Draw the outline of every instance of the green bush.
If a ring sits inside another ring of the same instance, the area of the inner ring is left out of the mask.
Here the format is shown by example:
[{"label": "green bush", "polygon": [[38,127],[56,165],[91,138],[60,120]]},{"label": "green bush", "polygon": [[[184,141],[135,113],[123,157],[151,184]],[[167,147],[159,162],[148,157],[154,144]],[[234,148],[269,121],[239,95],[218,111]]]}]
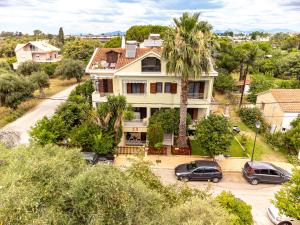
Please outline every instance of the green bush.
[{"label": "green bush", "polygon": [[227,92],[233,91],[235,88],[235,82],[231,75],[229,74],[223,73],[219,73],[217,77],[215,78],[214,87],[216,90],[222,93]]},{"label": "green bush", "polygon": [[92,104],[92,94],[94,91],[93,82],[92,80],[88,80],[81,84],[78,84],[75,88],[70,94],[68,98],[70,99],[74,96],[80,96],[84,97],[86,101],[90,103],[91,106]]},{"label": "green bush", "polygon": [[232,193],[227,192],[223,192],[216,197],[216,201],[231,214],[235,215],[236,217],[236,221],[232,224],[235,225],[250,225],[254,224],[253,218],[251,212],[251,206],[247,204],[241,200],[236,198]]},{"label": "green bush", "polygon": [[260,75],[256,75],[250,84],[249,93],[247,97],[248,101],[254,104],[256,103],[257,94],[268,90],[274,87],[274,81],[271,79],[265,77],[267,76]]},{"label": "green bush", "polygon": [[151,124],[149,125],[148,126],[147,133],[150,147],[154,147],[158,144],[163,142],[164,134],[164,132],[162,126],[159,124]]},{"label": "green bush", "polygon": [[3,70],[11,71],[12,70],[10,64],[8,62],[4,61],[0,61],[0,69],[5,69]]},{"label": "green bush", "polygon": [[259,130],[258,131],[259,133],[263,133],[267,131],[268,130],[268,126],[264,119],[262,114],[260,110],[257,108],[248,108],[244,107],[246,108],[241,108],[239,111],[239,115],[242,121],[250,128],[255,130],[256,129],[255,125],[257,121],[259,121],[261,122],[261,126]]}]

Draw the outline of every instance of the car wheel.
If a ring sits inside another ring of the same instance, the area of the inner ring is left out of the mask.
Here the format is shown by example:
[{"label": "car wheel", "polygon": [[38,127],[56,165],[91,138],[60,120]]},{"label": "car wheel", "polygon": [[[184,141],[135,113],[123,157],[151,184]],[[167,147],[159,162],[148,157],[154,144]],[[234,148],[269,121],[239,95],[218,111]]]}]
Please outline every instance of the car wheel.
[{"label": "car wheel", "polygon": [[181,177],[181,181],[186,182],[190,181],[189,180],[189,178],[187,177]]},{"label": "car wheel", "polygon": [[218,178],[213,178],[212,181],[214,183],[218,183],[220,179]]},{"label": "car wheel", "polygon": [[279,225],[292,225],[292,223],[287,221],[283,221],[278,224]]},{"label": "car wheel", "polygon": [[258,180],[257,179],[253,179],[251,182],[252,185],[257,185],[258,184]]}]

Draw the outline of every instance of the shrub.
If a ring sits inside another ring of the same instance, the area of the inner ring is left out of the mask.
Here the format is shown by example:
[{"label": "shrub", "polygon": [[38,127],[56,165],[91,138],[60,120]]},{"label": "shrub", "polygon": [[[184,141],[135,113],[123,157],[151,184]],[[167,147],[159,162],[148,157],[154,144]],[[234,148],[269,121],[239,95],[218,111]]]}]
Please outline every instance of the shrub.
[{"label": "shrub", "polygon": [[159,124],[152,124],[148,126],[147,133],[149,142],[149,146],[152,147],[156,147],[156,145],[163,142],[164,134],[164,132],[162,126]]},{"label": "shrub", "polygon": [[66,60],[62,60],[56,68],[55,73],[53,74],[58,75],[62,78],[60,79],[68,79],[75,78],[77,82],[80,82],[84,74],[84,65],[81,61],[77,60],[69,59],[64,59]]},{"label": "shrub", "polygon": [[260,75],[256,75],[258,76],[255,76],[250,85],[249,93],[247,97],[248,101],[254,104],[255,103],[256,103],[257,94],[270,89],[273,87],[274,87],[274,83],[271,79],[265,78],[267,77]]},{"label": "shrub", "polygon": [[91,106],[92,104],[92,94],[94,91],[93,83],[92,80],[88,80],[81,84],[78,84],[72,92],[70,93],[69,98],[70,99],[74,96],[80,96],[84,97],[86,101],[90,103]]},{"label": "shrub", "polygon": [[231,214],[235,215],[236,217],[236,221],[235,219],[234,225],[250,225],[254,224],[253,218],[251,212],[251,206],[250,206],[241,200],[236,198],[234,195],[228,192],[223,192],[216,197],[216,201]]},{"label": "shrub", "polygon": [[5,61],[0,61],[0,69],[5,69],[3,70],[11,71],[11,67],[9,63]]},{"label": "shrub", "polygon": [[239,111],[239,115],[241,119],[246,125],[252,129],[256,129],[255,125],[257,121],[259,121],[261,122],[261,126],[259,130],[258,131],[259,133],[263,133],[267,131],[268,127],[268,126],[263,117],[261,111],[257,108],[241,108]]}]

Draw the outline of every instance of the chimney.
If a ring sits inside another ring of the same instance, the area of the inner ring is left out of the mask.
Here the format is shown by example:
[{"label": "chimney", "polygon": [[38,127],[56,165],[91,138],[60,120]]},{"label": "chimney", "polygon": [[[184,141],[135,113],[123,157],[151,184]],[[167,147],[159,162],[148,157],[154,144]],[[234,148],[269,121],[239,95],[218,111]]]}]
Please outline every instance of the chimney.
[{"label": "chimney", "polygon": [[125,36],[122,36],[121,47],[122,48],[126,48],[126,43]]},{"label": "chimney", "polygon": [[136,41],[127,41],[126,44],[126,52],[125,57],[128,58],[135,58],[136,53],[137,43]]}]

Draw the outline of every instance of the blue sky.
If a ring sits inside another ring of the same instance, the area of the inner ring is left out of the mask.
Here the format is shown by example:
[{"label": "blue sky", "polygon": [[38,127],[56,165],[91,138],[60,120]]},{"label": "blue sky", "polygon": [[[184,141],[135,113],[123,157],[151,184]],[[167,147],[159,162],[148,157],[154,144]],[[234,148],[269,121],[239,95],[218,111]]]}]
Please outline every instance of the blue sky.
[{"label": "blue sky", "polygon": [[212,24],[215,30],[226,30],[230,29],[235,30],[272,30],[285,29],[293,31],[300,31],[300,0],[79,0],[0,0],[0,30],[19,31],[26,33],[31,33],[35,29],[39,29],[46,33],[57,33],[60,26],[62,26],[66,34],[83,33],[100,33],[117,30],[126,31],[131,25],[144,24],[152,24],[171,25],[173,17],[178,17],[185,11],[193,12],[198,11],[202,13],[202,19],[207,21]]}]

